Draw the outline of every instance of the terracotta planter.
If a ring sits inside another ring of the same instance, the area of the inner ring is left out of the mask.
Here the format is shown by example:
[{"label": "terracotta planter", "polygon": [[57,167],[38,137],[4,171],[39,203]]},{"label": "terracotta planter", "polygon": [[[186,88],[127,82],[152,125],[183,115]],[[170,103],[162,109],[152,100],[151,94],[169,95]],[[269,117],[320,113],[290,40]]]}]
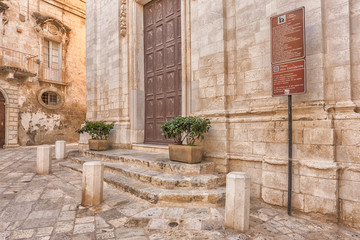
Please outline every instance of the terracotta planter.
[{"label": "terracotta planter", "polygon": [[169,149],[169,156],[170,160],[175,161],[177,161],[191,164],[196,163],[200,163],[202,160],[202,147],[200,146],[177,145],[170,144],[168,145]]},{"label": "terracotta planter", "polygon": [[89,149],[91,150],[100,151],[107,150],[109,147],[108,140],[95,140],[92,139],[88,140],[89,145]]}]

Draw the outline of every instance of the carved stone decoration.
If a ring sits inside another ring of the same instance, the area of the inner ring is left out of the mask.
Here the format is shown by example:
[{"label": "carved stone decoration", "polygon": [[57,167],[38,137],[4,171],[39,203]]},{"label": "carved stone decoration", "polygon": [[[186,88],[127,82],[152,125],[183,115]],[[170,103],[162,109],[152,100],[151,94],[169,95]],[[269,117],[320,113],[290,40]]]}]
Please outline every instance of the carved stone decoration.
[{"label": "carved stone decoration", "polygon": [[0,13],[1,13],[8,9],[10,7],[8,5],[2,2],[0,2]]},{"label": "carved stone decoration", "polygon": [[35,31],[43,38],[45,38],[49,39],[53,41],[61,42],[63,45],[63,50],[67,51],[66,50],[65,46],[68,44],[69,40],[69,33],[71,29],[61,22],[61,21],[49,16],[43,15],[37,12],[33,12],[32,17],[36,20],[36,24],[34,27]]},{"label": "carved stone decoration", "polygon": [[58,35],[59,30],[58,29],[54,24],[48,23],[47,23],[45,28],[47,31],[48,32],[53,35]]},{"label": "carved stone decoration", "polygon": [[1,18],[2,20],[3,29],[2,34],[5,35],[5,27],[7,24],[9,20],[8,16],[4,14],[6,13],[4,12]]},{"label": "carved stone decoration", "polygon": [[[70,39],[69,32],[70,34],[71,29],[59,20],[53,17],[36,12],[31,15],[35,20],[34,30],[38,35],[41,40],[40,43],[40,47],[43,48],[46,40],[54,42],[61,44],[60,51],[61,49],[61,62],[66,63],[68,46]],[[40,65],[40,73],[39,78],[44,83],[44,65]],[[61,76],[66,76],[66,64],[61,64]],[[63,82],[56,84],[66,86],[67,84]],[[40,58],[40,59],[41,62],[44,59]]]},{"label": "carved stone decoration", "polygon": [[8,5],[2,2],[0,2],[0,10],[1,22],[3,26],[3,29],[2,34],[5,35],[5,27],[9,20],[8,16],[5,13],[5,12],[9,7]]},{"label": "carved stone decoration", "polygon": [[36,21],[36,26],[34,26],[36,31],[40,33],[39,28],[45,32],[54,35],[66,35],[72,30],[60,21],[52,17],[43,15],[37,12],[33,12],[32,16]]},{"label": "carved stone decoration", "polygon": [[121,0],[120,13],[120,17],[119,21],[120,27],[120,35],[124,37],[126,36],[127,29],[126,16],[127,4],[127,0]]},{"label": "carved stone decoration", "polygon": [[37,26],[34,27],[36,32],[39,33],[43,30],[42,29],[41,27],[37,25]]}]

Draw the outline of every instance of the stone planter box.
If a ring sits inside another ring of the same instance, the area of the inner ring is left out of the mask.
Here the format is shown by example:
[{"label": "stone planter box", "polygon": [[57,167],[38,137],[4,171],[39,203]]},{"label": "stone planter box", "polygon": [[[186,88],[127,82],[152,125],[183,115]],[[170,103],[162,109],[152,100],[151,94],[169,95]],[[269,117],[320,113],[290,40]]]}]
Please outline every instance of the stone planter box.
[{"label": "stone planter box", "polygon": [[88,140],[89,145],[89,149],[91,150],[100,151],[107,150],[109,147],[108,140],[95,140],[92,139]]},{"label": "stone planter box", "polygon": [[170,160],[182,162],[192,164],[196,163],[200,163],[202,160],[202,148],[201,146],[197,146],[179,145],[170,144],[168,145],[169,149],[169,156]]}]

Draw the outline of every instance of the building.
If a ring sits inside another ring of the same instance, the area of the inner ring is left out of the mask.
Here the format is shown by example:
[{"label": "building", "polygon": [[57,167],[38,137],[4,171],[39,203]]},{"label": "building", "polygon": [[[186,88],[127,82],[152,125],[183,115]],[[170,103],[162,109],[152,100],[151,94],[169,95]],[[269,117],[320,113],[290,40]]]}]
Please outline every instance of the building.
[{"label": "building", "polygon": [[65,140],[69,142],[77,142],[79,136],[75,131],[85,119],[86,106],[85,91],[85,14],[85,1],[39,0],[11,0],[9,1],[0,1],[0,15],[1,19],[0,34],[0,132],[0,147],[8,148],[23,145],[33,145],[53,143],[57,140]]},{"label": "building", "polygon": [[207,159],[216,162],[218,172],[245,171],[251,176],[251,196],[273,205],[287,206],[288,121],[286,96],[272,97],[270,22],[270,17],[305,6],[306,64],[307,90],[305,94],[293,96],[293,188],[292,201],[294,210],[354,227],[360,227],[360,116],[359,112],[360,96],[360,1],[354,0],[321,1],[289,0],[229,1],[211,0],[113,0],[103,1],[87,0],[87,118],[91,120],[117,121],[111,139],[112,147],[131,148],[134,143],[162,144],[163,140],[157,125],[166,119],[179,115],[193,115],[211,118],[213,127],[203,143]]}]

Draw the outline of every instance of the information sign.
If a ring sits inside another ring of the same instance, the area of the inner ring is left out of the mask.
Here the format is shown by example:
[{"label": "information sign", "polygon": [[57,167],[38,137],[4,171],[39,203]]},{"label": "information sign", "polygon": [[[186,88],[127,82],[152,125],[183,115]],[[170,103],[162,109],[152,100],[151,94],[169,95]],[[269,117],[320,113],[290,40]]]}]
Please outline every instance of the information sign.
[{"label": "information sign", "polygon": [[305,56],[305,47],[304,24],[304,7],[297,9],[271,18],[271,34],[272,64],[275,64],[287,61],[304,58]]},{"label": "information sign", "polygon": [[298,60],[285,63],[278,64],[272,66],[272,73],[273,85],[272,94],[273,96],[286,95],[291,95],[304,93],[306,92],[305,79],[305,59],[300,59],[302,60]]},{"label": "information sign", "polygon": [[304,25],[305,8],[304,7],[275,16],[271,18],[271,32],[272,58],[272,95],[275,96],[301,94],[306,92],[306,85],[305,78],[306,74],[305,69],[305,38],[304,31],[305,23]]}]

